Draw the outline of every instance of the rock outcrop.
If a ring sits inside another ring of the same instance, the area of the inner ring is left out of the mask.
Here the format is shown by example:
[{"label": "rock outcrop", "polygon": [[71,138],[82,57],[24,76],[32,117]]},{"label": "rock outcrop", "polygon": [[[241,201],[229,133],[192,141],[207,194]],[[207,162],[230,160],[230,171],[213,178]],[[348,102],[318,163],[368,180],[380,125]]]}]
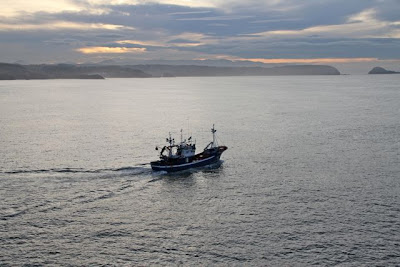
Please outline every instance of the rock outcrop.
[{"label": "rock outcrop", "polygon": [[400,74],[400,72],[398,72],[387,70],[381,67],[375,67],[367,74]]}]

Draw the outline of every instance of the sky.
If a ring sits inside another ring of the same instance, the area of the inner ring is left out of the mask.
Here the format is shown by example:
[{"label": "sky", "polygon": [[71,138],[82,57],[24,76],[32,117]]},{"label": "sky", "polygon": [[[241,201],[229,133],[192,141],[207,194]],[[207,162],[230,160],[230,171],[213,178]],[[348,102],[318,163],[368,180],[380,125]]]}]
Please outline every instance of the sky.
[{"label": "sky", "polygon": [[0,62],[41,63],[82,63],[112,60],[135,63],[150,60],[212,60],[223,59],[235,61],[249,61],[270,64],[323,64],[335,66],[343,73],[365,73],[375,66],[381,66],[393,70],[400,71],[400,0],[187,0],[29,0],[1,0],[0,19]]}]

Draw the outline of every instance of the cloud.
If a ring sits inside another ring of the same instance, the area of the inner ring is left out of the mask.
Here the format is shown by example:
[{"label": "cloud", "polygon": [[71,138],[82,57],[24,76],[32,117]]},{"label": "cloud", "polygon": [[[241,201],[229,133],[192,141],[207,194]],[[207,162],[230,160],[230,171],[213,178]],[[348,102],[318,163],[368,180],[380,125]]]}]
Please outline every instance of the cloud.
[{"label": "cloud", "polygon": [[[318,25],[298,30],[275,30],[251,34],[256,37],[272,37],[276,36],[295,37],[314,36],[323,37],[364,38],[370,38],[372,37],[377,38],[388,37],[391,35],[396,34],[397,29],[389,29],[393,26],[396,26],[398,22],[393,22],[381,21],[376,18],[376,10],[372,9],[368,9],[349,17],[345,23],[332,25]],[[394,37],[398,39],[398,36]]]},{"label": "cloud", "polygon": [[135,53],[142,53],[146,52],[146,48],[139,48],[121,47],[82,47],[84,48],[79,48],[76,50],[84,54],[116,54]]},{"label": "cloud", "polygon": [[378,60],[377,58],[311,58],[313,59],[307,58],[277,58],[273,59],[261,58],[243,58],[239,59],[234,60],[245,61],[259,62],[267,64],[294,64],[292,63],[299,64],[297,63],[304,64],[316,64],[337,63],[351,63],[370,62],[374,62]]},{"label": "cloud", "polygon": [[156,46],[163,47],[164,45],[164,44],[160,42],[150,41],[132,40],[119,40],[121,41],[116,41],[115,43],[123,45],[132,44],[132,45],[149,46]]},{"label": "cloud", "polygon": [[0,31],[16,31],[39,30],[52,30],[50,31],[68,29],[83,31],[100,29],[107,30],[118,30],[125,29],[134,30],[134,28],[121,25],[110,24],[96,23],[81,23],[77,22],[59,21],[55,21],[55,22],[39,24],[8,24],[0,23]]},{"label": "cloud", "polygon": [[175,20],[186,21],[217,21],[234,20],[238,20],[251,18],[254,16],[241,16],[237,15],[231,16],[227,15],[229,16],[216,16],[208,17],[190,18],[183,18],[177,19]]},{"label": "cloud", "polygon": [[192,11],[180,12],[176,12],[170,13],[167,15],[191,15],[206,14],[211,13],[211,11],[207,10],[209,11]]},{"label": "cloud", "polygon": [[195,1],[191,0],[86,0],[88,1],[83,1],[95,6],[98,5],[136,5],[155,4],[170,5],[174,5],[192,7],[214,7],[218,4],[219,0],[199,0]]},{"label": "cloud", "polygon": [[134,45],[138,45],[149,48],[152,47],[164,48],[191,47],[199,46],[215,42],[215,40],[209,39],[209,37],[203,34],[193,33],[189,32],[185,32],[178,35],[160,35],[157,41],[141,40],[120,40],[115,42],[116,44],[127,45],[127,44]]},{"label": "cloud", "polygon": [[56,0],[58,1],[50,0],[30,1],[20,0],[2,0],[2,7],[0,12],[1,16],[8,17],[12,17],[17,16],[22,13],[24,14],[28,13],[43,12],[48,12],[53,13],[63,11],[72,11],[77,12],[83,10],[79,6],[67,0]]}]

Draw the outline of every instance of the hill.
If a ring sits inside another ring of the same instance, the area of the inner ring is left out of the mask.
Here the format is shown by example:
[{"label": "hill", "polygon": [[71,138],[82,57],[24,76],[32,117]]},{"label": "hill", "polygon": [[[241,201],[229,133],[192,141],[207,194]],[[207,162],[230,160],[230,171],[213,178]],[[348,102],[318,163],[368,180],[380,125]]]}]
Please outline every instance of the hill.
[{"label": "hill", "polygon": [[93,79],[116,78],[137,78],[160,77],[180,77],[221,76],[261,76],[284,75],[340,75],[340,72],[334,67],[323,65],[293,65],[268,68],[256,66],[257,67],[225,67],[209,66],[187,65],[159,65],[155,64],[143,65],[109,65],[87,64],[82,65],[68,64],[55,64],[25,65],[0,63],[0,79],[6,80],[25,79]]},{"label": "hill", "polygon": [[367,74],[400,74],[400,72],[398,72],[387,70],[381,67],[375,67]]},{"label": "hill", "polygon": [[104,77],[127,78],[146,78],[152,76],[139,70],[136,70],[129,67],[121,66],[87,66],[68,64],[64,64],[48,65],[44,64],[40,65],[20,65],[16,64],[0,63],[0,80],[33,79],[104,79]]},{"label": "hill", "polygon": [[6,80],[27,79],[45,79],[49,77],[43,73],[39,73],[32,71],[29,70],[24,66],[17,64],[0,63],[0,80]]},{"label": "hill", "polygon": [[131,68],[137,69],[157,77],[160,77],[167,73],[172,76],[180,77],[199,76],[265,76],[288,75],[340,75],[340,72],[334,67],[322,65],[296,65],[267,68],[263,67],[219,67],[209,66],[187,65],[132,65]]}]

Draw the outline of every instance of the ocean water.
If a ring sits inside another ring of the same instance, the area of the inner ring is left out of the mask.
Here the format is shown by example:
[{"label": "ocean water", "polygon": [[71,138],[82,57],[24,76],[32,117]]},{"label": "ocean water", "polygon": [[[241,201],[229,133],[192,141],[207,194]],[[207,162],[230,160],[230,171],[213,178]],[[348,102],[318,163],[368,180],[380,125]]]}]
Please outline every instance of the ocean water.
[{"label": "ocean water", "polygon": [[[399,266],[400,260],[400,75],[325,76],[176,78],[84,80],[0,81],[0,266],[29,265],[138,265],[307,266],[311,265],[372,266]],[[185,136],[193,136],[200,151],[210,140],[212,123],[216,127],[220,143],[230,147],[222,156],[220,165],[170,175],[151,171],[148,162],[157,159],[156,145],[161,145],[170,131],[178,141],[181,127]]]}]

